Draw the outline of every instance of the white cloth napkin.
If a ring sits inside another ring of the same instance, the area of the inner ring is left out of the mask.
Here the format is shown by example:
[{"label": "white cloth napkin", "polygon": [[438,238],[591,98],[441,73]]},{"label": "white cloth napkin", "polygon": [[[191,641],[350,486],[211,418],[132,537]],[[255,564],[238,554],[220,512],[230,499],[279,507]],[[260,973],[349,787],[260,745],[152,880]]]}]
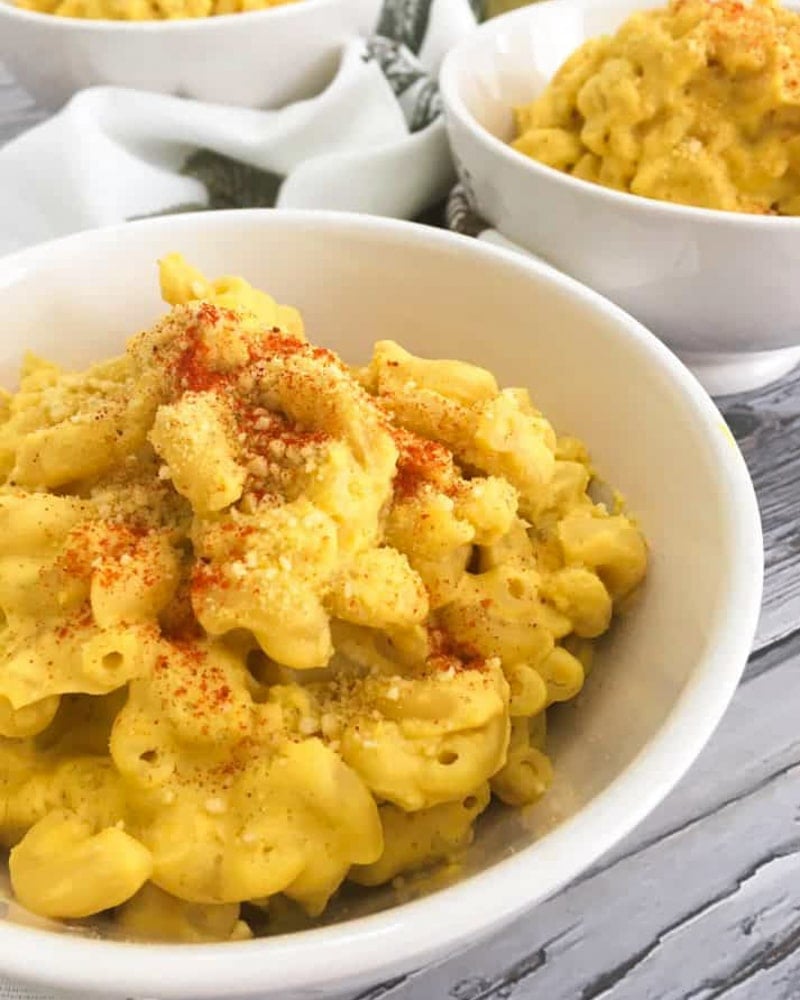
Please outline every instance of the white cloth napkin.
[{"label": "white cloth napkin", "polygon": [[[453,178],[435,76],[445,52],[476,24],[469,0],[387,0],[377,26],[384,34],[350,40],[343,52],[338,73],[328,88],[316,97],[271,112],[223,106],[115,87],[96,87],[78,93],[59,113],[0,149],[0,253],[80,230],[188,208],[265,205],[350,210],[411,219],[445,196]],[[414,37],[409,26],[427,23],[424,38]],[[421,7],[429,8],[425,17],[417,16]]]}]

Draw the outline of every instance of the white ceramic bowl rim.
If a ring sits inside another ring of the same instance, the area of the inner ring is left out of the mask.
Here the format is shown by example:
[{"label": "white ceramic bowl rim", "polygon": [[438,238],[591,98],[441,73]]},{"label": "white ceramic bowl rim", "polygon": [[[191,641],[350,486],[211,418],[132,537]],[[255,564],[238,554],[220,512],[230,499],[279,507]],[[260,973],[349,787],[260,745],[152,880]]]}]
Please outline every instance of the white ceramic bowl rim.
[{"label": "white ceramic bowl rim", "polygon": [[[393,964],[419,967],[438,950],[485,933],[487,925],[518,915],[530,902],[525,863],[535,855],[536,897],[544,899],[576,874],[564,860],[580,856],[588,866],[640,822],[685,773],[717,725],[738,683],[743,650],[750,650],[760,610],[763,562],[760,520],[754,490],[743,459],[711,399],[677,358],[639,323],[598,294],[537,261],[448,232],[409,223],[347,213],[251,210],[249,216],[280,217],[283,226],[315,227],[321,239],[347,228],[385,233],[406,244],[412,254],[416,246],[436,245],[454,254],[481,256],[489,269],[494,264],[537,276],[616,321],[618,335],[636,352],[650,357],[681,392],[686,419],[706,427],[711,453],[720,474],[720,492],[730,497],[728,537],[739,539],[738,558],[719,606],[723,609],[708,625],[708,653],[690,678],[666,721],[627,769],[579,813],[522,851],[455,885],[375,914],[312,930],[243,942],[206,945],[171,945],[112,942],[58,934],[0,921],[0,949],[3,973],[24,980],[35,970],[36,984],[74,991],[124,988],[129,994],[179,1000],[189,994],[214,1000],[228,992],[256,992],[268,981],[285,989],[318,989],[349,977],[385,974],[388,955]],[[140,228],[163,229],[167,240],[174,242],[202,216],[204,227],[224,227],[243,215],[240,210],[150,219],[72,236],[0,259],[0,289],[21,270],[41,268],[68,243],[76,256],[84,243],[115,237],[120,239]],[[585,829],[594,834],[587,848]]]},{"label": "white ceramic bowl rim", "polygon": [[539,10],[544,7],[602,7],[605,0],[543,0],[543,2],[498,16],[482,24],[447,53],[442,65],[439,82],[441,95],[447,112],[453,115],[496,155],[499,155],[518,169],[531,171],[555,183],[571,187],[584,195],[609,200],[624,209],[670,215],[696,221],[703,220],[716,224],[744,228],[756,228],[774,226],[800,228],[800,216],[774,216],[743,213],[685,205],[650,198],[614,189],[570,175],[539,162],[514,149],[480,124],[468,110],[459,90],[458,83],[462,63],[470,64],[465,55],[475,47],[482,47],[491,37],[530,20],[535,21]]},{"label": "white ceramic bowl rim", "polygon": [[36,22],[44,21],[65,31],[116,32],[169,32],[177,34],[189,30],[208,31],[215,25],[241,19],[295,17],[311,8],[315,9],[338,4],[340,0],[296,0],[264,9],[196,18],[184,18],[164,20],[158,19],[135,21],[98,18],[78,18],[64,17],[18,7],[13,0],[0,0],[0,16],[8,16]]}]

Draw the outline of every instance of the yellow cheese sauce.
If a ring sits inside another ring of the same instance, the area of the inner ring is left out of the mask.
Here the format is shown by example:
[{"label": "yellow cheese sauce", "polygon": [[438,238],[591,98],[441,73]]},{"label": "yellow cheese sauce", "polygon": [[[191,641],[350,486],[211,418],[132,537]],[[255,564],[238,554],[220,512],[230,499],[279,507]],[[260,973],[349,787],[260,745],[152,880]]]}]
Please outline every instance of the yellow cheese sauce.
[{"label": "yellow cheese sauce", "polygon": [[533,159],[579,178],[644,197],[700,207],[756,214],[800,215],[800,17],[771,0],[755,0],[751,5],[732,0],[673,0],[667,7],[634,13],[613,36],[589,40],[569,57],[538,99],[515,110],[516,132],[513,147]]}]

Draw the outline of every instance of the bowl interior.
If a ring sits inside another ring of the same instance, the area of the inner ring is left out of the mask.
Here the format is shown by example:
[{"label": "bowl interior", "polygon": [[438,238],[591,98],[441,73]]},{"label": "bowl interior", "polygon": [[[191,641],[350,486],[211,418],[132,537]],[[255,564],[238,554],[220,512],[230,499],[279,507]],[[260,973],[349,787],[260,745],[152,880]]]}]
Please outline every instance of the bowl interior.
[{"label": "bowl interior", "polygon": [[[486,817],[463,874],[469,875],[526,848],[545,832],[556,849],[563,824],[626,773],[689,689],[702,681],[708,655],[739,628],[750,629],[758,601],[757,579],[749,606],[737,608],[736,626],[731,626],[732,595],[757,543],[757,527],[741,459],[716,411],[669,353],[629,318],[589,292],[526,261],[448,235],[377,220],[298,214],[239,212],[164,219],[88,235],[0,261],[0,282],[6,319],[0,346],[0,384],[14,387],[22,350],[29,349],[72,367],[122,350],[127,337],[163,312],[157,292],[156,257],[176,249],[211,275],[238,273],[303,311],[310,338],[340,351],[348,361],[364,362],[375,339],[394,338],[421,355],[467,359],[490,367],[505,385],[525,385],[559,430],[584,437],[603,477],[624,492],[651,545],[653,565],[640,597],[603,644],[583,695],[553,716],[551,746],[557,772],[554,788],[540,804],[524,812],[498,808]],[[526,898],[534,902],[554,883],[575,875],[597,853],[589,823],[579,850],[556,851],[555,872],[532,863],[525,868]],[[694,696],[688,743],[707,736],[723,706]],[[745,659],[748,637],[711,681],[728,698]],[[686,762],[653,769],[648,790],[657,797],[665,792]],[[392,895],[381,893],[347,903],[348,917],[390,904]],[[750,534],[737,538],[737,504]],[[620,830],[641,803],[631,801]]]}]

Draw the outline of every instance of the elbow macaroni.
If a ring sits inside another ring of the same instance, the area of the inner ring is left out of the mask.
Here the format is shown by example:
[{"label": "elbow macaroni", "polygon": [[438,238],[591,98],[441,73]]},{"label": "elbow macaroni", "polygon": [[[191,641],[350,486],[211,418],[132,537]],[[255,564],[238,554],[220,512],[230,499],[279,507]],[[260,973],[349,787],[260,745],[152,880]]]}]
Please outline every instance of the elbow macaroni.
[{"label": "elbow macaroni", "polygon": [[590,462],[580,442],[558,436],[522,390],[499,388],[492,374],[467,363],[417,359],[392,342],[379,342],[369,366],[351,371],[333,353],[306,343],[299,315],[234,277],[211,282],[174,254],[161,263],[162,294],[174,308],[155,327],[133,338],[124,356],[75,375],[28,357],[19,391],[0,412],[0,842],[10,847],[11,885],[23,906],[48,917],[74,919],[112,910],[121,935],[179,941],[236,940],[249,935],[239,905],[250,902],[274,914],[291,905],[317,917],[346,878],[369,887],[455,856],[472,841],[474,822],[492,798],[520,807],[539,799],[553,779],[543,736],[546,709],[580,692],[594,639],[608,629],[615,606],[637,586],[645,572],[646,550],[636,525],[589,498]]},{"label": "elbow macaroni", "polygon": [[[19,7],[61,17],[132,21],[165,20],[207,17],[266,9],[295,1],[291,0],[17,0]],[[188,269],[187,280],[191,280],[192,269]]]},{"label": "elbow macaroni", "polygon": [[796,133],[800,100],[800,15],[772,0],[672,0],[664,7],[634,12],[614,35],[590,39],[571,54],[536,101],[514,109],[517,135],[511,144],[522,154],[575,177],[649,198],[707,208],[767,215],[800,215],[800,139]]}]

